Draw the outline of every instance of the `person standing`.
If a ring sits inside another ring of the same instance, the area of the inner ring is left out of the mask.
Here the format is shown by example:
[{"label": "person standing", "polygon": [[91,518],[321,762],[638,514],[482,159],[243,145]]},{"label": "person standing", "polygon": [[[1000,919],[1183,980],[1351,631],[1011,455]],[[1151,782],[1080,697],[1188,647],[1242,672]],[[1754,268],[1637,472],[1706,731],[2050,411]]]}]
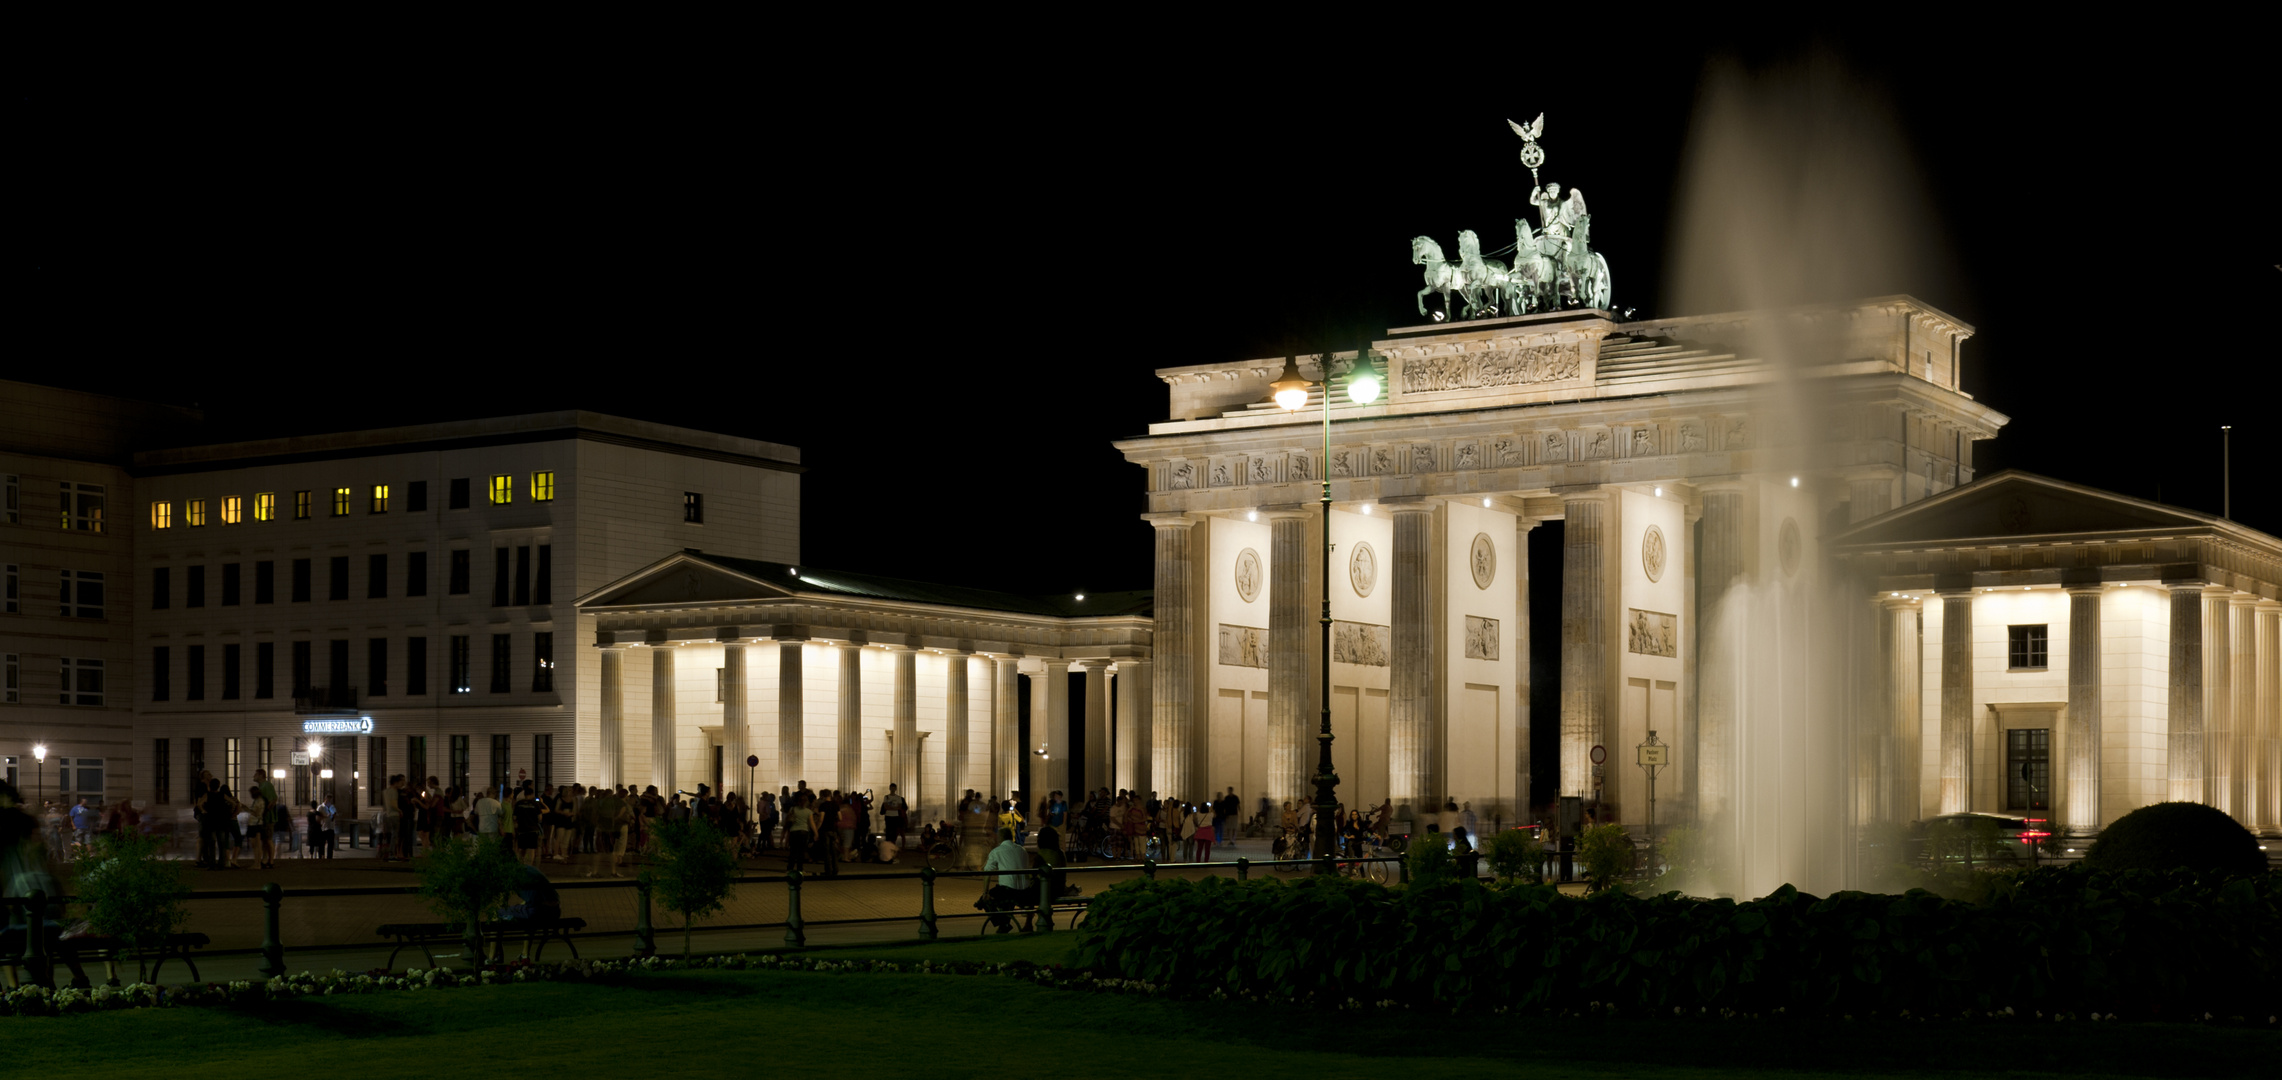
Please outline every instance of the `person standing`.
[{"label": "person standing", "polygon": [[261,785],[248,788],[248,802],[241,816],[246,823],[253,842],[253,853],[257,869],[267,870],[272,868],[275,852],[274,817],[271,804],[263,797]]},{"label": "person standing", "polygon": [[476,818],[476,835],[479,840],[489,839],[494,841],[501,840],[502,806],[488,788],[481,791],[471,809]]},{"label": "person standing", "polygon": [[787,844],[787,872],[803,870],[815,835],[814,814],[811,795],[803,791],[785,812]]},{"label": "person standing", "polygon": [[309,820],[313,845],[317,851],[317,857],[328,860],[333,858],[337,849],[337,823],[338,809],[330,797],[321,797],[313,807]]},{"label": "person standing", "polygon": [[595,877],[606,864],[611,876],[618,876],[624,852],[624,831],[631,815],[625,801],[612,789],[598,786],[588,800],[587,805],[595,836],[593,857],[587,877]]},{"label": "person standing", "polygon": [[888,840],[900,845],[905,831],[908,810],[906,801],[899,791],[898,784],[890,783],[888,795],[881,801],[881,811]]},{"label": "person standing", "polygon": [[407,862],[411,861],[415,853],[414,835],[418,827],[418,808],[416,804],[416,794],[402,773],[391,778],[390,795],[393,801],[398,843],[398,857]]}]

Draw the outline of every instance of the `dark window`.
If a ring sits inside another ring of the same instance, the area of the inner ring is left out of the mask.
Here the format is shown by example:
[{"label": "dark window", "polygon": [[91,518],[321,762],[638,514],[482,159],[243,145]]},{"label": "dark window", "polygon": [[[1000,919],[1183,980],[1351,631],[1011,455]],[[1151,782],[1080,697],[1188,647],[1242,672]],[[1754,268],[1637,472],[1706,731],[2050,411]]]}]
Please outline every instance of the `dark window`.
[{"label": "dark window", "polygon": [[368,691],[371,696],[379,697],[387,695],[388,645],[387,638],[368,638]]},{"label": "dark window", "polygon": [[194,737],[187,739],[187,752],[186,773],[189,780],[190,797],[194,800],[203,792],[202,774],[206,772],[203,738]]},{"label": "dark window", "polygon": [[495,549],[494,589],[492,602],[493,606],[505,606],[509,603],[510,595],[509,560],[510,556],[509,549],[503,547]]},{"label": "dark window", "polygon": [[537,692],[551,692],[553,688],[553,676],[554,664],[552,652],[552,632],[535,632],[534,637],[534,669],[532,689]]},{"label": "dark window", "polygon": [[537,545],[537,565],[531,602],[536,605],[551,605],[551,545]]},{"label": "dark window", "polygon": [[349,556],[331,556],[329,560],[329,600],[345,600],[349,598]]},{"label": "dark window", "polygon": [[424,789],[427,773],[426,736],[408,736],[406,749],[408,776],[411,788],[416,792]]},{"label": "dark window", "polygon": [[171,699],[171,658],[169,646],[160,645],[152,647],[151,671],[152,701],[164,702]]},{"label": "dark window", "polygon": [[407,696],[426,696],[427,658],[425,637],[408,637],[406,648],[407,675],[405,689]]},{"label": "dark window", "polygon": [[531,604],[531,548],[527,545],[516,547],[514,589],[514,605],[525,606]]},{"label": "dark window", "polygon": [[205,566],[199,565],[187,567],[186,586],[186,608],[201,608],[205,606]]},{"label": "dark window", "polygon": [[258,605],[274,603],[274,562],[269,560],[260,560],[255,565],[254,603]]},{"label": "dark window", "polygon": [[221,565],[221,606],[239,606],[241,591],[241,563],[226,563]]},{"label": "dark window", "polygon": [[367,805],[378,805],[381,799],[381,793],[388,788],[388,762],[387,741],[386,737],[371,737],[370,742],[371,757],[370,768],[365,777]]},{"label": "dark window", "polygon": [[422,597],[427,595],[427,553],[422,551],[407,552],[406,565],[406,597]]},{"label": "dark window", "polygon": [[449,638],[449,660],[450,670],[449,693],[462,694],[472,692],[469,635],[454,635]]},{"label": "dark window", "polygon": [[470,553],[468,549],[453,549],[450,554],[450,562],[448,590],[451,595],[466,595],[470,590]]},{"label": "dark window", "polygon": [[368,598],[386,599],[388,595],[388,585],[387,554],[368,554]]},{"label": "dark window", "polygon": [[684,522],[689,523],[702,523],[704,519],[702,497],[701,493],[685,492],[684,497]]},{"label": "dark window", "polygon": [[257,642],[256,650],[255,699],[270,699],[274,697],[274,642]]},{"label": "dark window", "polygon": [[448,508],[456,510],[469,508],[470,486],[469,478],[455,478],[450,481]]},{"label": "dark window", "polygon": [[452,735],[450,739],[450,747],[449,784],[464,793],[469,791],[470,769],[470,737],[465,735]]},{"label": "dark window", "polygon": [[228,643],[222,646],[223,665],[221,698],[225,700],[239,700],[242,695],[242,645],[235,643]]},{"label": "dark window", "polygon": [[199,701],[205,699],[205,645],[191,645],[187,647],[186,684],[185,701]]},{"label": "dark window", "polygon": [[295,558],[292,564],[292,602],[309,602],[312,597],[312,560],[308,558]]},{"label": "dark window", "polygon": [[310,696],[312,681],[312,643],[305,640],[292,642],[292,684],[293,696],[298,698]]},{"label": "dark window", "polygon": [[171,569],[167,567],[156,567],[152,569],[151,590],[151,610],[167,610],[171,605]]},{"label": "dark window", "polygon": [[2043,810],[2048,808],[2051,792],[2050,763],[2050,729],[2011,729],[2006,732],[2006,810]]},{"label": "dark window", "polygon": [[334,696],[332,700],[337,701],[347,700],[344,692],[352,690],[353,682],[349,669],[349,641],[345,639],[334,639],[329,641],[328,658],[328,692]]},{"label": "dark window", "polygon": [[425,512],[427,503],[427,481],[410,481],[406,487],[406,498],[407,510],[411,512]]},{"label": "dark window", "polygon": [[171,804],[171,786],[172,780],[170,739],[165,738],[154,739],[153,776],[154,802],[161,804]]},{"label": "dark window", "polygon": [[552,735],[543,733],[533,735],[532,782],[535,790],[542,792],[548,787],[552,786]]},{"label": "dark window", "polygon": [[62,617],[75,617],[101,619],[105,617],[105,578],[102,572],[62,570],[60,574],[59,613]]},{"label": "dark window", "polygon": [[2047,624],[2017,625],[2008,627],[2009,651],[2009,669],[2014,670],[2040,670],[2048,667],[2047,636]]},{"label": "dark window", "polygon": [[505,693],[511,690],[511,662],[512,634],[493,634],[491,638],[491,670],[490,693]]},{"label": "dark window", "polygon": [[510,767],[510,736],[495,734],[490,737],[489,783],[491,791],[496,792],[512,786]]}]

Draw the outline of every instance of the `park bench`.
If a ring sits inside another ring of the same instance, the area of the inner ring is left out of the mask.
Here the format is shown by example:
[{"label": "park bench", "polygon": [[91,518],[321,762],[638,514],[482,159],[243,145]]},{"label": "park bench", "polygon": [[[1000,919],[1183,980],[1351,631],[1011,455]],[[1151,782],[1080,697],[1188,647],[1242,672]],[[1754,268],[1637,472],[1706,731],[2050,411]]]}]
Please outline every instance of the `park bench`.
[{"label": "park bench", "polygon": [[[550,919],[494,920],[488,924],[494,938],[493,961],[503,960],[504,939],[512,932],[524,937],[524,955],[534,960],[540,958],[548,941],[559,940],[571,951],[575,960],[579,954],[570,935],[587,927],[585,920],[576,916]],[[393,971],[397,957],[405,947],[419,947],[431,967],[436,959],[431,946],[438,943],[452,944],[464,942],[464,923],[388,923],[378,928],[378,935],[397,942],[385,966]]]},{"label": "park bench", "polygon": [[[1079,893],[1061,898],[1048,905],[1048,911],[1052,913],[1054,928],[1061,930],[1075,929],[1084,916],[1092,898]],[[1033,901],[1003,910],[1009,918],[1016,919],[1034,918],[1039,909]],[[997,913],[991,909],[984,908],[986,916],[982,921],[977,937],[991,933],[993,922],[987,915]]]},{"label": "park bench", "polygon": [[[100,958],[105,963],[108,985],[121,986],[118,966],[122,957],[131,954],[133,948],[113,937],[89,933],[64,933],[53,939],[49,964]],[[200,977],[188,949],[205,947],[211,942],[207,934],[196,932],[176,932],[168,935],[156,950],[157,961],[150,971],[149,981],[156,983],[167,959],[178,957],[189,970],[194,982]],[[0,936],[0,969],[4,969],[6,987],[12,988],[20,984],[22,965],[30,959],[24,953],[26,943],[24,932],[18,928]]]}]

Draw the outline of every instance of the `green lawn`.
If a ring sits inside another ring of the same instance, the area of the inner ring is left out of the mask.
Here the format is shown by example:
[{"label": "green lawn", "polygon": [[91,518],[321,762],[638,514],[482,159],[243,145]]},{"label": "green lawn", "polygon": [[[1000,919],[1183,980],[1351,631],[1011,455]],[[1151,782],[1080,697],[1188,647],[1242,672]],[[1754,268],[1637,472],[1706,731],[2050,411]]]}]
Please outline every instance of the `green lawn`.
[{"label": "green lawn", "polygon": [[[418,1062],[422,1076],[719,1070],[734,1061],[887,1068],[913,1077],[1182,1077],[1218,1070],[1229,1076],[1400,1077],[1754,1077],[1772,1075],[2267,1076],[2282,1046],[2278,1032],[2147,1025],[1699,1023],[1646,1019],[1579,1021],[1373,1013],[1322,1016],[1262,1005],[1174,1001],[1054,990],[999,977],[692,971],[624,975],[588,985],[538,984],[294,1000],[237,1008],[113,1012],[58,1018],[0,1018],[0,1054],[10,1075],[100,1074],[106,1078],[290,1074],[364,1069],[381,1060]],[[829,958],[1054,959],[1075,940],[1059,935],[916,947],[829,950]]]}]

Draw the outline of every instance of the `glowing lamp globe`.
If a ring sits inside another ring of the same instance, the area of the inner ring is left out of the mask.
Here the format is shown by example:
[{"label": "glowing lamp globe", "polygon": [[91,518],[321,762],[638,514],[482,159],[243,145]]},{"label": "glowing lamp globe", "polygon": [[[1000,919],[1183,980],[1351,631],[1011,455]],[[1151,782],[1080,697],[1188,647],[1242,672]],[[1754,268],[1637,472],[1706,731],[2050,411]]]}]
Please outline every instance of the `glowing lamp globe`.
[{"label": "glowing lamp globe", "polygon": [[1358,364],[1356,370],[1350,374],[1347,384],[1347,396],[1351,402],[1361,405],[1371,404],[1377,399],[1381,391],[1381,382],[1375,369],[1366,361]]},{"label": "glowing lamp globe", "polygon": [[1298,371],[1295,358],[1288,357],[1285,368],[1279,379],[1270,385],[1272,400],[1285,411],[1296,411],[1306,406],[1310,384]]}]

